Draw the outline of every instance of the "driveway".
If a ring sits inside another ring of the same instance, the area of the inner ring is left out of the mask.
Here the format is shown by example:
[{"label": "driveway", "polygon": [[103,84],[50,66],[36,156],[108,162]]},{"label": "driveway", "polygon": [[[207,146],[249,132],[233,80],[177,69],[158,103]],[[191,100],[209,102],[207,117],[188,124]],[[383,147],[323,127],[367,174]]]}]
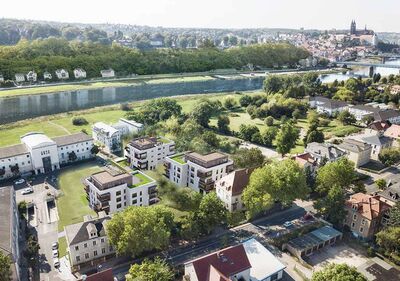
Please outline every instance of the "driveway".
[{"label": "driveway", "polygon": [[274,150],[270,148],[268,148],[258,145],[246,142],[240,145],[240,148],[248,148],[248,149],[252,148],[256,148],[260,149],[263,155],[267,158],[281,158],[281,155],[277,152]]}]

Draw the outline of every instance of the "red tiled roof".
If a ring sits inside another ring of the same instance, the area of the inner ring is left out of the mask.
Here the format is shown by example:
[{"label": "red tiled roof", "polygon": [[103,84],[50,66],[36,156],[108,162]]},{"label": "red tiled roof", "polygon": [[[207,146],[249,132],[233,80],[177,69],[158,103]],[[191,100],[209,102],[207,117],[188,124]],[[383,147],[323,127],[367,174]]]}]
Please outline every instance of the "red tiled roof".
[{"label": "red tiled roof", "polygon": [[[222,281],[229,280],[229,277],[238,273],[246,270],[252,268],[244,248],[242,244],[236,246],[230,247],[211,254],[193,261],[192,262],[194,268],[198,279],[198,281],[215,281],[217,280]],[[218,275],[219,279],[215,279]]]},{"label": "red tiled roof", "polygon": [[386,122],[382,122],[379,121],[371,123],[368,127],[372,129],[377,131],[381,131],[385,130],[391,126]]},{"label": "red tiled roof", "polygon": [[308,163],[312,165],[316,165],[317,163],[316,161],[311,154],[307,152],[307,153],[300,154],[293,157],[292,159],[298,163],[301,167],[304,167],[305,164]]},{"label": "red tiled roof", "polygon": [[393,125],[388,128],[384,133],[384,136],[397,139],[400,138],[400,125],[393,124]]},{"label": "red tiled roof", "polygon": [[86,280],[87,281],[114,281],[113,272],[111,268],[106,270],[105,270],[88,276]]},{"label": "red tiled roof", "polygon": [[380,216],[382,213],[390,208],[390,206],[380,200],[380,196],[373,196],[361,193],[358,193],[351,196],[349,200],[346,201],[346,206],[349,208],[353,208],[353,206],[357,206],[357,212],[369,220],[372,220]]}]

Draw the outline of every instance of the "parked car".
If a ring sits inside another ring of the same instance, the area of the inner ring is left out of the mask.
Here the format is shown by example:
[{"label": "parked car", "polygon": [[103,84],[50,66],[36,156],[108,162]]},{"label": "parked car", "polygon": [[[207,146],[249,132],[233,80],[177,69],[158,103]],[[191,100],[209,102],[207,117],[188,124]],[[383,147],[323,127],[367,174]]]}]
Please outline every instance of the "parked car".
[{"label": "parked car", "polygon": [[59,245],[58,242],[54,242],[52,245],[52,250],[58,250]]},{"label": "parked car", "polygon": [[22,196],[23,195],[24,195],[28,194],[33,193],[33,188],[31,187],[29,187],[24,189],[21,191]]},{"label": "parked car", "polygon": [[16,180],[16,181],[13,183],[17,185],[25,183],[25,180],[21,178],[21,179]]},{"label": "parked car", "polygon": [[58,258],[58,250],[53,250],[52,253],[53,258]]},{"label": "parked car", "polygon": [[294,224],[290,221],[287,221],[282,225],[287,228],[292,226]]},{"label": "parked car", "polygon": [[60,265],[59,259],[58,258],[54,258],[53,261],[53,266],[56,268],[58,268]]}]

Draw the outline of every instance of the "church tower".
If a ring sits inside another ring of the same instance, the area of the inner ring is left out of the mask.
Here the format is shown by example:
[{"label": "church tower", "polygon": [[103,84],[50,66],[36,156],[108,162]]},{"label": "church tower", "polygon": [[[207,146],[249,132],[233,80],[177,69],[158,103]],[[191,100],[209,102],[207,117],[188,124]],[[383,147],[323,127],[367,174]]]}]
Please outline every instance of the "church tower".
[{"label": "church tower", "polygon": [[356,23],[354,19],[351,23],[350,32],[351,35],[355,35],[356,33]]}]

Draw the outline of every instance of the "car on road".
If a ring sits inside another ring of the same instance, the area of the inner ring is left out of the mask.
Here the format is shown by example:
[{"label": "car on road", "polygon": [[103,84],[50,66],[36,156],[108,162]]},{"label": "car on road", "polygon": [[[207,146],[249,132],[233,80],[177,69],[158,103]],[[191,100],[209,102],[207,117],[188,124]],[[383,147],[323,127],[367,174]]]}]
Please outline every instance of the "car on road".
[{"label": "car on road", "polygon": [[28,194],[33,193],[33,188],[31,187],[29,187],[24,189],[21,191],[22,196],[23,195],[24,195]]},{"label": "car on road", "polygon": [[18,185],[21,184],[25,183],[25,180],[23,179],[19,179],[15,181],[14,184]]},{"label": "car on road", "polygon": [[58,251],[59,250],[53,250],[52,253],[53,258],[58,258],[58,254],[59,256]]},{"label": "car on road", "polygon": [[59,259],[58,258],[54,258],[53,261],[53,266],[56,268],[58,268],[60,265]]},{"label": "car on road", "polygon": [[288,228],[292,226],[293,226],[293,222],[289,221],[287,221],[282,225],[287,228]]},{"label": "car on road", "polygon": [[52,250],[58,250],[59,245],[58,242],[54,242],[52,245]]}]

